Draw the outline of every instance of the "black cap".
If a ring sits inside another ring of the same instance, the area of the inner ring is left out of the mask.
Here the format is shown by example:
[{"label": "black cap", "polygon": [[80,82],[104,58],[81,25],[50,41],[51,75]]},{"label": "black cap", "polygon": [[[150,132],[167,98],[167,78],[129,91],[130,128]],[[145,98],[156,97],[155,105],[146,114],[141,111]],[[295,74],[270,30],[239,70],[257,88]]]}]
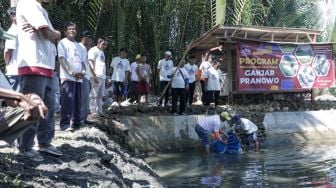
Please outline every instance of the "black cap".
[{"label": "black cap", "polygon": [[86,30],[81,33],[81,37],[86,37],[93,38],[93,36],[91,32],[87,30]]}]

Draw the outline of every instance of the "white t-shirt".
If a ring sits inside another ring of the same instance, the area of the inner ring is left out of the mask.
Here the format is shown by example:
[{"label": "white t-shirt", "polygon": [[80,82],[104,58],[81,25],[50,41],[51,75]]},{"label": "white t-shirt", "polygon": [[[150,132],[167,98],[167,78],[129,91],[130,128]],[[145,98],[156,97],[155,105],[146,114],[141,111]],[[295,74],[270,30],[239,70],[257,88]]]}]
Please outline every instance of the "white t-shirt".
[{"label": "white t-shirt", "polygon": [[201,127],[209,132],[219,132],[221,122],[220,119],[219,115],[212,115],[214,116],[209,116],[205,118],[198,121],[198,123]]},{"label": "white t-shirt", "polygon": [[163,59],[159,61],[157,68],[158,69],[160,70],[160,81],[170,81],[170,78],[167,78],[168,75],[170,75],[173,68],[174,67],[173,62],[174,61],[170,60]]},{"label": "white t-shirt", "polygon": [[[72,70],[76,73],[80,73],[82,70],[82,66],[81,62],[86,58],[80,56],[82,56],[82,50],[78,42],[74,41],[70,41],[69,39],[65,38],[59,42],[57,47],[58,51],[58,55],[59,59],[61,57],[65,58],[71,67]],[[60,67],[60,78],[66,80],[68,80],[78,82],[82,82],[82,79],[76,80],[73,76],[68,74],[61,64]]]},{"label": "white t-shirt", "polygon": [[88,53],[88,59],[93,61],[94,63],[94,70],[97,77],[104,79],[106,79],[106,72],[105,57],[104,52],[101,50],[96,46],[90,49]]},{"label": "white t-shirt", "polygon": [[208,79],[207,84],[207,90],[210,91],[219,91],[221,89],[220,80],[221,76],[221,72],[218,68],[217,70],[212,67],[208,69],[204,75],[205,76],[203,77]]},{"label": "white t-shirt", "polygon": [[258,128],[253,122],[252,123],[249,119],[243,118],[241,118],[241,125],[242,125],[244,130],[246,134],[251,134],[259,129]]},{"label": "white t-shirt", "polygon": [[205,62],[202,62],[199,68],[202,72],[201,77],[202,78],[208,78],[206,76],[206,72],[211,66],[211,64],[207,61],[203,61]]},{"label": "white t-shirt", "polygon": [[79,43],[79,45],[81,49],[81,58],[84,58],[80,61],[85,62],[84,65],[85,63],[85,73],[86,71],[85,78],[88,80],[90,80],[91,76],[91,72],[88,60],[88,53],[86,47],[81,43]]},{"label": "white t-shirt", "polygon": [[138,67],[138,63],[137,62],[133,62],[131,65],[131,80],[134,81],[138,81],[139,80],[138,76],[136,72],[136,68]]},{"label": "white t-shirt", "polygon": [[138,67],[139,73],[138,77],[142,77],[146,79],[145,80],[149,83],[150,76],[152,72],[151,69],[150,65],[148,64],[139,64]]},{"label": "white t-shirt", "polygon": [[177,70],[172,80],[171,86],[173,87],[171,88],[185,88],[185,80],[183,80],[188,78],[188,76],[189,76],[187,71],[183,68],[178,68],[174,67],[171,72],[171,75],[175,72],[176,68]]},{"label": "white t-shirt", "polygon": [[195,65],[191,65],[190,63],[187,63],[184,67],[187,71],[189,75],[189,83],[192,83],[196,81],[196,77],[198,69],[197,65],[193,64]]},{"label": "white t-shirt", "polygon": [[7,52],[8,50],[12,50],[12,55],[10,60],[6,66],[6,75],[11,76],[19,75],[18,74],[18,66],[17,62],[18,46],[18,39],[17,35],[18,35],[17,25],[13,23],[7,32],[8,33],[14,36],[16,36],[16,38],[11,40],[6,40],[5,45],[4,52]]},{"label": "white t-shirt", "polygon": [[123,59],[118,56],[112,59],[111,66],[113,69],[112,77],[112,81],[120,82],[124,82],[126,78],[126,71],[130,72],[131,70],[130,64],[128,59],[125,58]]},{"label": "white t-shirt", "polygon": [[23,31],[23,23],[26,21],[32,25],[37,30],[41,28],[47,27],[53,29],[53,27],[48,17],[47,11],[35,0],[20,0],[17,5],[16,14],[18,29],[18,39],[19,43],[18,52],[18,58],[17,58],[19,70],[18,71],[19,75],[26,75],[28,74],[45,76],[52,77],[54,72],[55,66],[56,47],[53,43],[46,39],[42,38],[38,31],[30,33]]}]

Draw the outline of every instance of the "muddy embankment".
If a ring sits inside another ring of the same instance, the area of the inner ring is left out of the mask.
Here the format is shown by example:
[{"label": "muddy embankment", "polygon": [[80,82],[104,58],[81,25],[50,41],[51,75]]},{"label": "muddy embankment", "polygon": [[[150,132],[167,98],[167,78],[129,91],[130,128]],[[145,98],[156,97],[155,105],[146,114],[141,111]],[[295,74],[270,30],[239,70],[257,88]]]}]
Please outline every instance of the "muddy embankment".
[{"label": "muddy embankment", "polygon": [[46,187],[50,188],[55,187],[145,187],[164,187],[158,175],[152,171],[150,167],[141,159],[133,155],[122,147],[109,135],[110,130],[109,126],[99,122],[104,122],[103,118],[97,120],[95,125],[85,127],[73,132],[56,131],[56,135],[53,144],[59,148],[65,155],[61,157],[53,157],[48,155],[42,154],[45,159],[43,162],[34,162],[17,156],[15,148],[2,145],[0,149],[0,187]]}]

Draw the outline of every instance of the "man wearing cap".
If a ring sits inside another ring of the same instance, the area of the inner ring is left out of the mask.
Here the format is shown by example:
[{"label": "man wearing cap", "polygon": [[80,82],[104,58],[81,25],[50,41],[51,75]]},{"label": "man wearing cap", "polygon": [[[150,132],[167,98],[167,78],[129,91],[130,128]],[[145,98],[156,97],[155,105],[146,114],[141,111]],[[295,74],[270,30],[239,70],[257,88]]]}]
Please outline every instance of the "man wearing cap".
[{"label": "man wearing cap", "polygon": [[139,64],[141,58],[141,54],[137,54],[135,58],[135,60],[131,65],[131,80],[130,91],[129,95],[130,99],[129,102],[132,103],[135,101],[137,101],[138,104],[141,101],[138,101],[137,89],[137,85],[139,80],[138,75],[136,71],[137,68]]},{"label": "man wearing cap", "polygon": [[[169,51],[167,51],[166,50],[164,59],[161,59],[158,63],[157,70],[158,68],[159,74],[160,86],[161,94],[165,88],[169,83],[171,79],[172,78],[168,78],[171,74],[172,70],[174,66],[172,59],[171,61],[172,53]],[[169,97],[169,87],[164,94],[164,99],[165,101],[164,106],[166,107],[168,103]],[[162,106],[163,98],[159,101],[159,105]]]},{"label": "man wearing cap", "polygon": [[220,134],[224,134],[223,125],[221,128],[221,122],[223,122],[227,120],[225,115],[222,113],[219,115],[217,115],[209,116],[205,118],[198,121],[195,127],[195,130],[201,141],[207,153],[210,153],[210,143],[209,139],[208,134],[213,133],[214,133],[214,138],[219,141],[225,144],[227,143],[226,140],[223,140]]},{"label": "man wearing cap", "polygon": [[113,58],[111,63],[109,72],[111,73],[112,71],[112,81],[114,86],[115,92],[116,97],[117,95],[117,100],[116,100],[119,106],[121,105],[121,104],[125,89],[126,86],[127,88],[127,82],[129,78],[129,74],[131,70],[129,60],[125,57],[127,57],[127,49],[122,47],[119,51],[119,56]]},{"label": "man wearing cap", "polygon": [[238,115],[236,115],[232,117],[233,128],[237,136],[239,136],[243,145],[248,147],[249,146],[250,146],[252,142],[254,143],[255,151],[259,151],[259,144],[257,136],[258,127],[251,121],[250,120],[245,118],[242,118]]},{"label": "man wearing cap", "polygon": [[91,86],[90,82],[91,72],[89,63],[88,58],[88,51],[91,47],[92,43],[92,33],[89,31],[85,31],[81,33],[81,40],[79,44],[81,44],[79,46],[81,50],[81,56],[86,68],[84,77],[82,78],[81,93],[81,105],[80,116],[81,124],[87,122],[87,117],[89,113],[89,97]]},{"label": "man wearing cap", "polygon": [[10,17],[12,23],[11,26],[7,32],[8,33],[14,36],[15,36],[15,38],[10,40],[6,40],[5,44],[4,53],[4,58],[6,65],[6,75],[10,84],[15,91],[19,91],[19,85],[18,66],[17,62],[18,42],[17,35],[18,35],[16,19],[16,8],[14,7],[10,7],[7,12]]}]

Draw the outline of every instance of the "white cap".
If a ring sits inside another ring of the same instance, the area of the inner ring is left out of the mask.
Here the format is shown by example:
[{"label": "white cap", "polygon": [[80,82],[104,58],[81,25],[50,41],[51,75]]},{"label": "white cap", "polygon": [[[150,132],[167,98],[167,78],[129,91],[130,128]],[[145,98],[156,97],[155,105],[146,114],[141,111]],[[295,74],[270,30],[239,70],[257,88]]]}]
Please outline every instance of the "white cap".
[{"label": "white cap", "polygon": [[165,55],[172,56],[172,53],[170,51],[166,51],[165,54]]}]

